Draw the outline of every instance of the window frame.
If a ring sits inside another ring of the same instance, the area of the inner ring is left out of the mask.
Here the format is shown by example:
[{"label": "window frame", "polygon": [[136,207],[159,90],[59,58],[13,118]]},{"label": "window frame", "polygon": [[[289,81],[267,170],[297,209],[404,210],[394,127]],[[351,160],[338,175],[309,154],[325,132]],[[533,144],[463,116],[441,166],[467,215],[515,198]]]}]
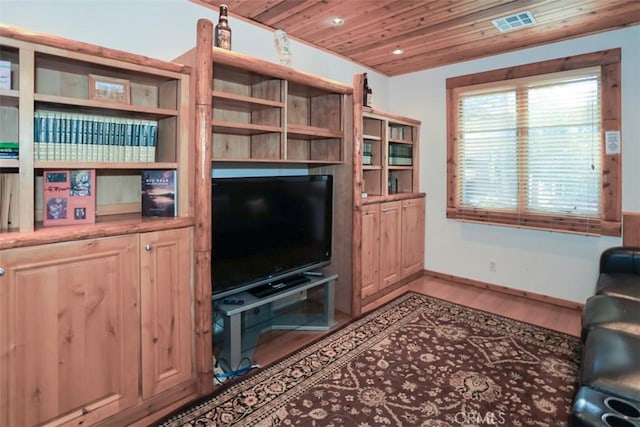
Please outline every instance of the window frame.
[{"label": "window frame", "polygon": [[[447,124],[447,218],[470,222],[475,222],[521,228],[529,228],[592,235],[621,236],[621,152],[613,154],[605,154],[605,131],[621,131],[621,48],[608,50],[510,67],[479,73],[449,78],[446,80]],[[498,210],[462,207],[457,206],[457,179],[458,169],[457,148],[458,88],[485,84],[508,85],[510,80],[538,76],[571,70],[587,69],[599,66],[601,75],[601,126],[602,140],[601,155],[602,177],[600,220],[596,220],[569,216],[542,214],[506,212]]]}]

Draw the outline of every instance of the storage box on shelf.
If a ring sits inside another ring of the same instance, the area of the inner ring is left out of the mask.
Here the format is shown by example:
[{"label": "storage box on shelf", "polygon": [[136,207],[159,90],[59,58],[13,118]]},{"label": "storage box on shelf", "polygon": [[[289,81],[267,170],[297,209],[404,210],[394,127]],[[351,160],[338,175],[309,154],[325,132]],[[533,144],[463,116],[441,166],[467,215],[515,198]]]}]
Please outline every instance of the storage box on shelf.
[{"label": "storage box on shelf", "polygon": [[[353,263],[354,267],[353,278],[352,313],[359,314],[363,305],[396,288],[423,268],[424,250],[425,195],[419,192],[419,174],[418,155],[420,122],[414,119],[363,106],[357,101],[354,110],[354,129],[355,147],[353,155],[354,173]],[[362,100],[363,75],[354,75],[354,100]]]},{"label": "storage box on shelf", "polygon": [[[0,60],[11,61],[11,89],[0,89],[0,138],[20,143],[18,159],[0,159],[0,219],[10,217],[10,230],[0,233],[0,344],[2,380],[0,384],[0,425],[81,424],[127,424],[198,393],[194,365],[194,327],[190,311],[193,304],[193,217],[189,133],[189,67],[62,38],[0,25]],[[96,173],[97,223],[42,227],[45,170],[95,169]],[[178,176],[178,218],[143,218],[141,214],[141,173],[148,169],[173,170]],[[5,193],[7,181],[12,181],[10,198]],[[154,154],[151,141],[157,141]]]}]

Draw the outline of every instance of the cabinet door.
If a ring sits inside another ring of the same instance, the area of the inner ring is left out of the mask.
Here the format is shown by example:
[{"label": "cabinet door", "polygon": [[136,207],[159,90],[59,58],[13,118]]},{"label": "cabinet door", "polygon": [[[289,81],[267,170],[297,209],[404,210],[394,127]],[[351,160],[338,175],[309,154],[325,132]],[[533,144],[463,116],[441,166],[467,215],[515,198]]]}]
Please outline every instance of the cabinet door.
[{"label": "cabinet door", "polygon": [[139,358],[138,269],[138,240],[135,235],[13,249],[0,251],[0,266],[5,272],[0,278],[0,354],[2,358],[0,369],[0,426],[23,426],[40,424],[49,421],[60,422],[65,421],[88,425],[114,414],[136,403],[138,398]]},{"label": "cabinet door", "polygon": [[192,230],[187,228],[141,234],[141,301],[142,341],[142,398],[146,399],[192,378],[193,331],[191,299],[192,289]]},{"label": "cabinet door", "polygon": [[365,298],[374,294],[379,291],[379,286],[380,238],[380,204],[364,206],[362,212],[362,221],[361,248],[362,260],[361,283],[361,297]]},{"label": "cabinet door", "polygon": [[425,198],[413,199],[402,201],[402,275],[405,276],[422,270],[424,263],[425,227]]},{"label": "cabinet door", "polygon": [[382,282],[382,289],[400,279],[401,272],[401,237],[402,233],[401,226],[401,201],[390,202],[382,203],[380,209],[380,275]]}]

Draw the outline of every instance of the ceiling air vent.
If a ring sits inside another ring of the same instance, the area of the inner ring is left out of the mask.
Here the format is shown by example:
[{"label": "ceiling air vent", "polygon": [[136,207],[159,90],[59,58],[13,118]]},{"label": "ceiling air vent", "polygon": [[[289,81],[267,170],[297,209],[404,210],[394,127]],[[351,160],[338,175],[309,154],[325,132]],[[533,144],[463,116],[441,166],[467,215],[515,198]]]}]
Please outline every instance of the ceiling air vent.
[{"label": "ceiling air vent", "polygon": [[536,21],[530,11],[524,11],[515,14],[495,19],[492,22],[499,31],[504,32],[513,30],[533,25]]}]

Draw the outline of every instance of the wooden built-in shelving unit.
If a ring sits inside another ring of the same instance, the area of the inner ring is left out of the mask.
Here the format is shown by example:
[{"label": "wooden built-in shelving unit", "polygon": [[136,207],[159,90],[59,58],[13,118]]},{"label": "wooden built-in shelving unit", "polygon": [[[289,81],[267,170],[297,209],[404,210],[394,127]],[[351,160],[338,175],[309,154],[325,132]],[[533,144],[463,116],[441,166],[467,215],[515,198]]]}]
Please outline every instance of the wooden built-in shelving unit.
[{"label": "wooden built-in shelving unit", "polygon": [[211,176],[219,166],[228,169],[254,167],[274,170],[274,174],[280,174],[282,167],[295,166],[297,170],[304,167],[309,174],[332,174],[334,178],[334,219],[333,226],[334,244],[330,269],[338,275],[335,288],[335,308],[348,313],[351,308],[351,242],[342,236],[351,236],[353,195],[352,154],[353,87],[239,53],[213,47],[213,24],[204,18],[197,23],[197,44],[174,61],[190,65],[195,71],[192,88],[195,152],[194,175],[195,198],[195,264],[196,340],[201,350],[195,355],[201,394],[211,388],[212,368],[211,338],[212,334],[211,301],[212,292],[211,273]]},{"label": "wooden built-in shelving unit", "polygon": [[[32,240],[38,237],[24,234],[40,230],[43,211],[42,190],[42,172],[47,169],[97,169],[97,217],[140,212],[140,171],[144,169],[175,169],[178,173],[178,217],[191,218],[190,177],[188,173],[189,149],[186,141],[189,136],[188,118],[189,110],[188,99],[190,72],[188,67],[51,36],[37,34],[6,26],[0,26],[0,60],[10,60],[12,69],[12,89],[0,91],[0,141],[19,141],[19,159],[0,159],[0,174],[14,174],[19,182],[19,194],[14,196],[10,207],[14,220],[9,226],[10,235],[0,233],[0,246],[5,248],[17,245],[25,238]],[[154,120],[159,124],[155,161],[108,161],[104,159],[40,159],[37,146],[40,142],[34,132],[34,118],[38,111],[49,111],[69,115],[73,114],[101,116],[115,120]],[[89,75],[97,75],[125,80],[129,83],[130,95],[129,103],[89,99]],[[104,217],[96,227],[95,234],[100,236],[110,224]],[[112,221],[119,221],[120,216],[112,216]],[[60,233],[60,239],[64,240],[64,233]]]},{"label": "wooden built-in shelving unit", "polygon": [[[193,258],[194,220],[190,104],[189,95],[191,72],[189,67],[67,39],[0,25],[0,60],[11,61],[11,89],[0,90],[0,141],[19,143],[19,159],[0,159],[0,175],[3,185],[11,181],[12,193],[2,191],[0,217],[11,223],[0,229],[0,426],[46,425],[127,425],[148,415],[151,411],[197,395],[193,314]],[[60,124],[81,115],[119,124],[121,130],[130,122],[157,123],[157,143],[153,158],[132,155],[125,159],[103,155],[113,148],[125,153],[123,134],[109,134],[109,143],[97,144],[104,135],[91,131],[81,138],[91,147],[91,157],[68,155],[79,149],[79,131],[74,142],[59,134],[51,156],[43,148],[36,121],[43,110],[57,115]],[[49,170],[96,169],[97,183],[93,190],[97,203],[95,223],[43,227],[43,172]],[[175,198],[178,208],[177,217],[146,217],[141,214],[141,175],[144,169],[175,170],[178,185]],[[126,100],[112,101],[90,97],[91,76],[103,76],[108,81],[125,82]]]},{"label": "wooden built-in shelving unit", "polygon": [[353,80],[354,94],[353,209],[353,249],[352,314],[360,314],[362,307],[394,289],[423,270],[424,259],[424,236],[425,194],[419,191],[419,137],[420,121],[362,105],[364,75],[356,74]]}]

